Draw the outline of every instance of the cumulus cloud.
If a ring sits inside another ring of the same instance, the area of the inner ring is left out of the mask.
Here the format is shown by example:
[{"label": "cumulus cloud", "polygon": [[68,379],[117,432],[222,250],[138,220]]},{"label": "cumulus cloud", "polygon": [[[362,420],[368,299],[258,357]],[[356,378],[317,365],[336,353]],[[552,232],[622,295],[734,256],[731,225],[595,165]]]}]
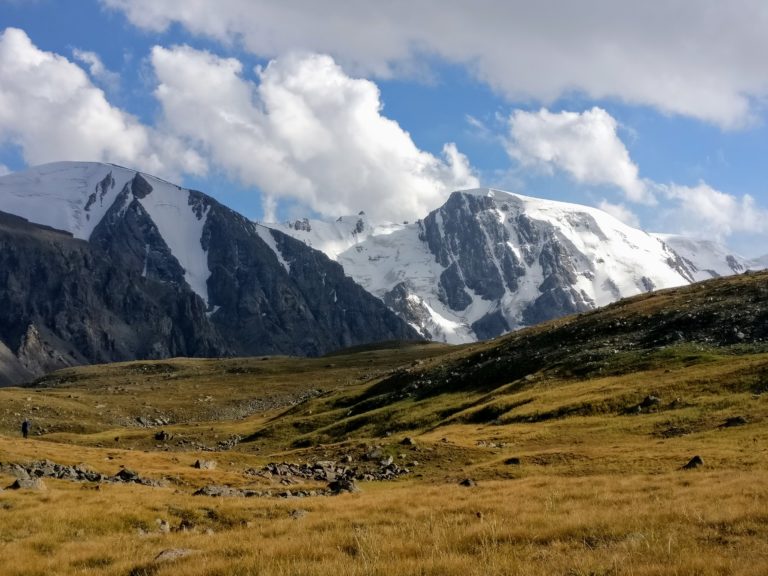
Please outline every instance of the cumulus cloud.
[{"label": "cumulus cloud", "polygon": [[0,176],[3,176],[11,173],[11,171],[8,167],[3,164],[0,164]]},{"label": "cumulus cloud", "polygon": [[18,146],[28,164],[65,160],[108,161],[139,168],[148,172],[171,178],[177,177],[182,172],[202,173],[205,164],[198,155],[183,148],[178,140],[156,133],[135,118],[110,104],[102,90],[93,85],[85,72],[78,66],[62,56],[41,50],[34,45],[24,31],[8,27],[0,36],[0,142]]},{"label": "cumulus cloud", "polygon": [[662,215],[663,224],[667,227],[674,228],[679,232],[693,236],[707,236],[722,240],[735,233],[768,234],[768,210],[758,206],[752,196],[746,195],[739,197],[715,189],[702,181],[698,185],[692,187],[673,184],[667,185],[655,184],[659,191],[671,201],[672,207],[665,209]]},{"label": "cumulus cloud", "polygon": [[[508,153],[524,167],[553,172],[557,170],[565,172],[577,182],[588,184],[614,186],[622,190],[627,201],[635,203],[656,206],[656,225],[666,231],[695,236],[708,236],[723,240],[735,234],[768,234],[768,211],[758,206],[754,198],[748,195],[737,196],[716,189],[704,182],[692,187],[675,183],[661,184],[649,179],[640,179],[639,170],[617,133],[617,122],[609,113],[597,107],[580,113],[566,111],[555,113],[543,109],[536,112],[516,111],[509,117]],[[640,218],[624,203],[603,198],[597,206],[630,226],[640,227]]]},{"label": "cumulus cloud", "polygon": [[597,107],[580,113],[566,111],[555,113],[542,109],[537,112],[516,111],[509,117],[509,138],[507,142],[507,153],[525,167],[532,167],[550,171],[557,169],[564,171],[579,183],[616,186],[623,190],[629,201],[654,204],[654,196],[638,175],[638,167],[633,163],[625,146],[617,134],[617,124],[615,119],[603,109]]},{"label": "cumulus cloud", "polygon": [[376,217],[398,219],[419,217],[439,204],[450,190],[478,185],[466,158],[453,144],[446,144],[441,159],[418,148],[409,135],[396,122],[383,116],[379,90],[373,82],[348,76],[331,57],[312,54],[291,54],[272,61],[263,69],[257,69],[258,82],[248,80],[239,61],[183,46],[171,48],[154,47],[151,59],[159,84],[155,93],[162,106],[164,128],[192,143],[227,173],[247,185],[257,186],[265,195],[265,214],[273,212],[275,198],[294,198],[325,214],[334,215],[365,210]]},{"label": "cumulus cloud", "polygon": [[637,215],[633,212],[624,204],[619,203],[619,204],[612,203],[605,199],[602,199],[598,205],[599,208],[619,220],[628,225],[636,228],[640,228],[640,221]]},{"label": "cumulus cloud", "polygon": [[103,63],[101,59],[95,52],[82,50],[75,48],[72,52],[74,59],[88,66],[90,74],[94,79],[100,82],[110,90],[115,90],[119,87],[120,79],[118,74],[108,69]]},{"label": "cumulus cloud", "polygon": [[753,104],[768,96],[768,79],[764,66],[764,54],[768,53],[768,5],[762,0],[682,0],[674,2],[607,2],[603,0],[525,2],[521,0],[488,0],[468,6],[464,0],[444,0],[440,2],[313,0],[220,0],[214,3],[204,0],[101,0],[106,5],[123,12],[134,25],[159,31],[177,22],[192,33],[239,45],[262,57],[274,57],[295,49],[331,54],[348,69],[361,73],[385,76],[422,69],[429,56],[468,67],[476,76],[513,100],[530,99],[546,104],[574,90],[596,99],[617,98],[629,103],[653,106],[665,112],[692,116],[730,129],[750,123],[755,113]]}]

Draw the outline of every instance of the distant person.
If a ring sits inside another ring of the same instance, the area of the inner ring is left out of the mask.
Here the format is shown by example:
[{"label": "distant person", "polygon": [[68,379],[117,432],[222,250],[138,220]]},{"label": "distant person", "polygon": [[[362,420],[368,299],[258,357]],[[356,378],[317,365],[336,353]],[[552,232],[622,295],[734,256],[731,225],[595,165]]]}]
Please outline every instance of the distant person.
[{"label": "distant person", "polygon": [[25,439],[28,438],[29,433],[31,425],[30,421],[27,419],[25,419],[22,424],[21,429],[22,434]]}]

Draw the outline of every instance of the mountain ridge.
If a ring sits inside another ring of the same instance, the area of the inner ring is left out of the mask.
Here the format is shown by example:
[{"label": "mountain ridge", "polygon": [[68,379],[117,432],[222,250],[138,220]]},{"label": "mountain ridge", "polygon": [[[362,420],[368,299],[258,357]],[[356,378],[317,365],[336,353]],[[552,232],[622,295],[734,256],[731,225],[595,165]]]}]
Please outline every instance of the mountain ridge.
[{"label": "mountain ridge", "polygon": [[597,208],[535,198],[488,188],[454,192],[445,204],[416,222],[384,225],[370,222],[363,212],[328,222],[303,219],[271,226],[304,241],[338,261],[351,276],[428,338],[453,343],[469,342],[491,337],[548,319],[603,306],[618,299],[659,288],[668,288],[764,265],[731,255],[725,248],[713,242],[699,242],[677,236],[654,234],[632,228]]},{"label": "mountain ridge", "polygon": [[[58,163],[0,178],[0,203],[16,214],[5,218],[0,234],[3,277],[0,283],[0,341],[35,376],[54,368],[83,363],[177,356],[215,356],[272,354],[317,355],[343,347],[395,339],[418,339],[418,335],[377,299],[346,277],[341,267],[322,254],[275,230],[265,230],[208,196],[126,168],[100,163]],[[265,238],[280,247],[281,259]],[[6,363],[5,374],[19,374]],[[27,341],[39,342],[40,346],[24,348]]]}]

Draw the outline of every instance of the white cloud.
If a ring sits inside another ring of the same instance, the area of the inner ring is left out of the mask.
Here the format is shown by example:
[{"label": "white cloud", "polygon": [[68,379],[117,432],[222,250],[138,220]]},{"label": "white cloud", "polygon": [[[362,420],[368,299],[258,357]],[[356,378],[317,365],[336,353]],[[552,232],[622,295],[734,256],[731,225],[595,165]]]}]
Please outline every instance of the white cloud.
[{"label": "white cloud", "polygon": [[594,108],[580,113],[566,111],[554,113],[542,108],[539,112],[516,111],[509,117],[509,139],[507,143],[507,153],[525,167],[532,167],[550,171],[554,169],[563,170],[578,182],[587,184],[612,185],[621,188],[630,201],[652,204],[655,200],[645,183],[638,177],[638,167],[633,163],[625,146],[617,134],[617,124],[614,118],[603,109]]},{"label": "white cloud", "polygon": [[120,78],[118,74],[108,69],[103,63],[99,56],[95,53],[90,51],[86,51],[75,48],[72,52],[74,59],[88,66],[90,74],[94,79],[100,82],[110,90],[116,90],[119,86],[120,82]]},{"label": "white cloud", "polygon": [[614,204],[603,198],[598,205],[599,208],[624,223],[635,228],[640,228],[640,221],[637,215],[630,210],[625,204]]},{"label": "white cloud", "polygon": [[371,81],[349,77],[329,56],[291,54],[273,61],[263,70],[257,70],[258,84],[244,77],[241,62],[185,47],[166,48],[154,47],[151,58],[159,83],[156,94],[162,106],[164,128],[198,146],[215,164],[245,184],[259,187],[265,194],[265,213],[273,212],[275,198],[296,198],[323,214],[336,215],[364,210],[376,217],[400,220],[418,217],[440,204],[449,191],[478,185],[466,159],[452,143],[444,146],[442,159],[418,149],[410,137],[396,122],[382,115],[379,89]]},{"label": "white cloud", "polygon": [[616,98],[630,103],[653,106],[665,112],[690,116],[731,128],[748,124],[755,114],[753,104],[768,97],[768,81],[763,58],[768,51],[768,5],[762,0],[681,0],[674,2],[640,2],[599,0],[530,2],[522,0],[488,0],[470,5],[464,0],[421,1],[327,0],[295,0],[277,3],[271,0],[185,0],[101,0],[106,5],[122,11],[136,26],[160,31],[176,21],[193,33],[240,45],[262,57],[275,57],[289,51],[302,50],[331,54],[350,71],[383,76],[423,69],[431,56],[469,67],[478,77],[513,100],[530,99],[546,104],[574,90],[596,99]]},{"label": "white cloud", "polygon": [[106,161],[123,164],[165,177],[176,178],[182,172],[201,173],[206,168],[200,156],[182,148],[180,142],[144,126],[136,118],[109,104],[102,90],[93,85],[85,72],[78,66],[62,56],[37,49],[23,30],[8,28],[0,36],[0,142],[18,146],[29,165],[65,160]]},{"label": "white cloud", "polygon": [[722,240],[736,233],[768,234],[768,210],[757,206],[754,198],[749,195],[738,197],[715,189],[702,182],[692,187],[674,184],[666,185],[655,185],[671,202],[672,206],[664,210],[661,216],[663,225],[680,233],[698,237],[709,237]]},{"label": "white cloud", "polygon": [[11,173],[11,171],[6,165],[2,164],[0,164],[0,176],[3,176]]}]

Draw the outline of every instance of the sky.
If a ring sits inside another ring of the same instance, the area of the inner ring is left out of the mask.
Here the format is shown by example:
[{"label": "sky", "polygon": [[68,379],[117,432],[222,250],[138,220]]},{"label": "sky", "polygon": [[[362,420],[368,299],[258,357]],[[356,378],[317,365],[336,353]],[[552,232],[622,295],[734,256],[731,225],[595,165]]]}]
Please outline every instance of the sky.
[{"label": "sky", "polygon": [[629,224],[654,232],[677,233],[721,241],[745,257],[768,254],[768,4],[762,0],[677,0],[641,3],[627,0],[477,0],[344,1],[340,0],[0,0],[0,175],[55,160],[106,161],[137,169],[205,192],[254,220],[272,221],[304,216],[332,217],[364,211],[376,220],[411,221],[440,206],[452,191],[480,186],[599,207]]}]

